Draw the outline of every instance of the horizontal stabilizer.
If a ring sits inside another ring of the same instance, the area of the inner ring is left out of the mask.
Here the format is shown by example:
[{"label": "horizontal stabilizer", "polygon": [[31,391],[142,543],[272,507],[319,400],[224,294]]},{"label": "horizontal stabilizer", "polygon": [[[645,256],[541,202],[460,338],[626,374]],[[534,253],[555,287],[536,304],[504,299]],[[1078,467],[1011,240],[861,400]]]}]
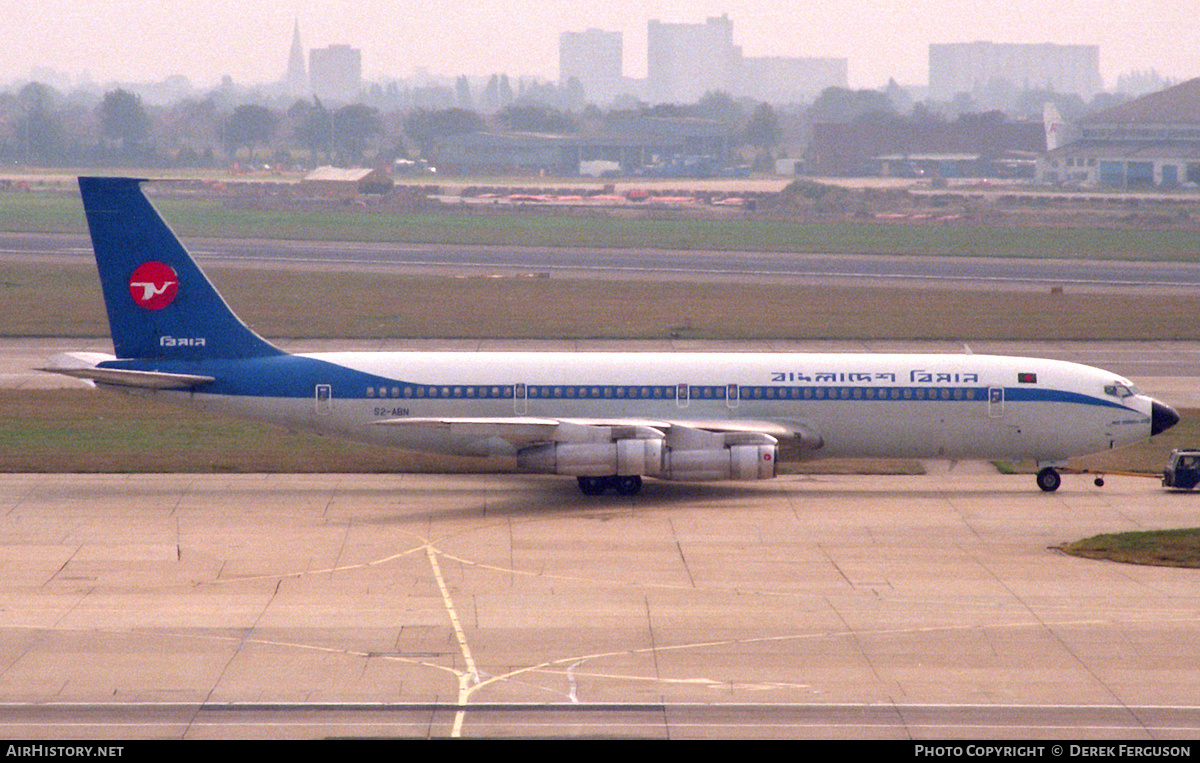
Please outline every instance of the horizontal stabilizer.
[{"label": "horizontal stabilizer", "polygon": [[102,368],[84,369],[64,369],[44,368],[39,370],[60,374],[107,385],[153,389],[190,389],[214,381],[215,377],[210,376]]},{"label": "horizontal stabilizer", "polygon": [[97,367],[98,363],[107,360],[114,360],[113,356],[97,353],[64,353],[53,358],[50,366],[38,370],[67,376],[106,385],[150,389],[190,389],[214,381],[215,377],[200,375]]}]

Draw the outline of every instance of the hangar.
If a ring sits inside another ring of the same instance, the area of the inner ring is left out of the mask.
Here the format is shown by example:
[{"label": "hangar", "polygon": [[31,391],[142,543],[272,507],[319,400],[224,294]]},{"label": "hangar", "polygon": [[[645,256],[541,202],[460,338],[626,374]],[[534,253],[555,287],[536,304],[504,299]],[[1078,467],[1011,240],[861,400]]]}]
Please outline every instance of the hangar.
[{"label": "hangar", "polygon": [[895,118],[861,121],[849,124],[821,123],[813,125],[812,137],[804,153],[805,168],[809,174],[835,176],[860,175],[886,175],[908,177],[925,174],[947,177],[980,176],[1001,176],[1009,173],[1013,162],[1030,158],[1045,147],[1042,125],[993,118],[989,115],[972,119],[960,119],[954,122],[916,121]]},{"label": "hangar", "polygon": [[1077,140],[1048,152],[1039,163],[1038,179],[1049,183],[1122,189],[1200,187],[1200,77],[1084,118],[1077,125]]},{"label": "hangar", "polygon": [[480,132],[448,136],[438,142],[434,159],[440,171],[464,174],[531,173],[576,175],[582,162],[599,160],[616,162],[627,172],[668,157],[710,157],[720,166],[731,156],[735,137],[732,130],[715,121],[700,119],[639,117],[612,120],[600,131],[588,134],[554,135],[549,134]]},{"label": "hangar", "polygon": [[366,168],[352,168],[346,169],[328,166],[317,167],[302,179],[302,186],[329,195],[349,198],[364,193],[383,193],[392,189],[394,183],[385,170]]}]

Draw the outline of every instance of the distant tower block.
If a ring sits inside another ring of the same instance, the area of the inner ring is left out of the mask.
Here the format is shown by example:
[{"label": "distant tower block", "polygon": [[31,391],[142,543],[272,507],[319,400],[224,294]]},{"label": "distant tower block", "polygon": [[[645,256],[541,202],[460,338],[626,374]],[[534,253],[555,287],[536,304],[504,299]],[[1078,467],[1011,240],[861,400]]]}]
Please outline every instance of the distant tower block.
[{"label": "distant tower block", "polygon": [[348,45],[332,45],[325,48],[310,50],[309,69],[311,88],[314,94],[323,99],[332,99],[346,101],[356,97],[361,87],[362,77],[361,51]]}]

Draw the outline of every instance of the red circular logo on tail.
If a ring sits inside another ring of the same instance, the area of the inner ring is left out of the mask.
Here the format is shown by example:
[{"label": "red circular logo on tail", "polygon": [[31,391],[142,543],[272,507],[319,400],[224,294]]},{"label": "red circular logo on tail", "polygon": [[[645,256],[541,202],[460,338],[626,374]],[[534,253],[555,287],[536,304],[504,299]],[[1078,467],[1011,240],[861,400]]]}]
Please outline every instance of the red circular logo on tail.
[{"label": "red circular logo on tail", "polygon": [[155,261],[148,261],[139,266],[130,277],[129,286],[131,296],[138,305],[149,310],[158,310],[166,307],[175,299],[178,289],[178,278],[176,272],[168,265]]}]

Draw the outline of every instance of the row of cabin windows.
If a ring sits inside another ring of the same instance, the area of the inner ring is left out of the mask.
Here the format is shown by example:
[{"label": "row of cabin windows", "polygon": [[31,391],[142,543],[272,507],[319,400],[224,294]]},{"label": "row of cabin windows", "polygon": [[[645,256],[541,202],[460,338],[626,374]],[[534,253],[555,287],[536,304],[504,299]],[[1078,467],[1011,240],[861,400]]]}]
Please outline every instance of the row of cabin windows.
[{"label": "row of cabin windows", "polygon": [[[756,387],[718,386],[643,386],[639,387],[613,386],[519,386],[515,388],[515,396],[533,399],[716,399],[722,400],[789,399],[945,400],[982,400],[988,398],[983,388],[867,387]],[[366,396],[386,398],[458,398],[508,399],[514,396],[514,386],[394,386],[366,387]]]}]

